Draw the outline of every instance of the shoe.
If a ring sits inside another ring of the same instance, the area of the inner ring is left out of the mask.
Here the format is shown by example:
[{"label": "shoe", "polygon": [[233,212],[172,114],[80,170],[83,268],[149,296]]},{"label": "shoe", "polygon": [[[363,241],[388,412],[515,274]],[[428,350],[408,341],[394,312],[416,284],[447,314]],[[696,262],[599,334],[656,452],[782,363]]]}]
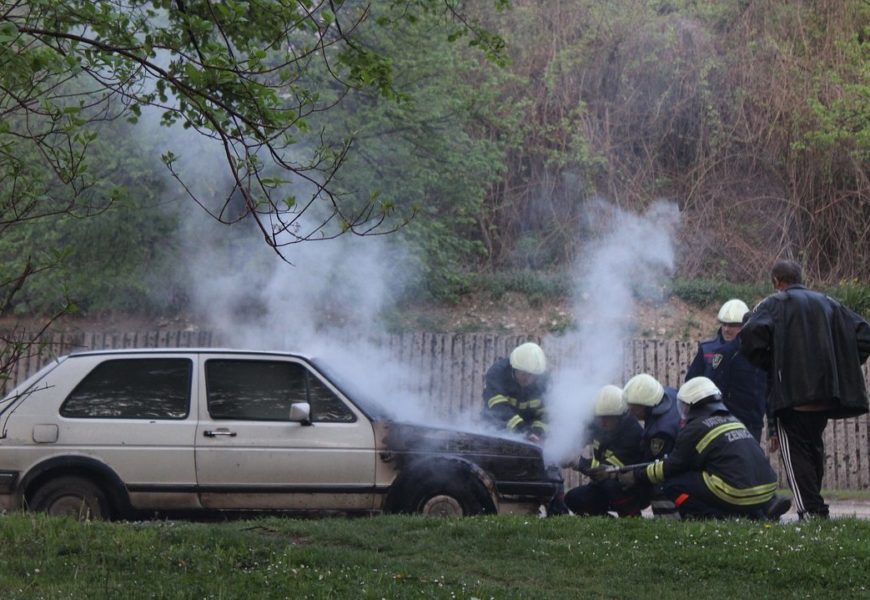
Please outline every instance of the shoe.
[{"label": "shoe", "polygon": [[763,510],[765,517],[769,520],[778,522],[781,516],[785,514],[791,507],[792,503],[790,499],[775,494],[771,500],[766,504]]},{"label": "shoe", "polygon": [[825,520],[830,518],[829,513],[825,512],[810,512],[808,511],[803,513],[799,513],[798,517],[800,521],[819,520]]}]

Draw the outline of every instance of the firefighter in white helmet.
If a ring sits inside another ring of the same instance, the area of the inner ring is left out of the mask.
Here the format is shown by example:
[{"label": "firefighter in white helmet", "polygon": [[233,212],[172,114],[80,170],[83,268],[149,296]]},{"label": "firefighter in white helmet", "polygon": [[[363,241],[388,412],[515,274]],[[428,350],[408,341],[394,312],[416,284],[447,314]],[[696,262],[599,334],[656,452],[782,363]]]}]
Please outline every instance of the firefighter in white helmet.
[{"label": "firefighter in white helmet", "polygon": [[507,358],[500,358],[490,367],[485,376],[484,403],[484,418],[497,427],[508,432],[524,435],[529,440],[537,443],[541,441],[547,430],[545,415],[544,396],[547,386],[547,361],[543,350],[537,343],[527,342],[516,347]]},{"label": "firefighter in white helmet", "polygon": [[740,351],[740,341],[737,337],[750,311],[746,304],[738,299],[730,299],[722,305],[718,314],[719,328],[715,338],[700,342],[697,353],[687,371],[686,381],[699,376],[705,376],[714,382],[721,391],[724,403],[731,413],[743,422],[756,440],[760,440],[767,406],[767,376],[763,370],[752,365]]},{"label": "firefighter in white helmet", "polygon": [[790,506],[790,501],[776,496],[777,478],[760,446],[743,424],[729,412],[715,383],[706,377],[697,377],[686,382],[677,393],[680,409],[685,418],[685,424],[679,433],[674,447],[667,457],[618,475],[618,479],[624,486],[647,482],[654,485],[661,485],[664,495],[674,503],[682,517],[701,518],[722,518],[732,516],[777,520]]},{"label": "firefighter in white helmet", "polygon": [[680,416],[676,399],[676,392],[674,388],[662,386],[655,378],[645,372],[632,377],[624,386],[623,396],[633,415],[644,422],[644,429],[642,441],[645,461],[650,461],[664,456],[672,449],[680,424]]},{"label": "firefighter in white helmet", "polygon": [[[664,458],[673,448],[681,423],[681,418],[676,398],[677,391],[673,388],[664,386],[648,373],[641,373],[631,378],[625,385],[623,395],[633,415],[644,422],[641,444],[643,453],[643,463]],[[653,513],[658,517],[669,518],[677,518],[676,506],[663,495],[660,486],[651,486],[638,485],[634,491],[639,494],[649,494]]]},{"label": "firefighter in white helmet", "polygon": [[605,515],[612,511],[621,517],[640,516],[641,512],[649,503],[649,494],[638,493],[635,489],[625,490],[615,479],[596,477],[599,467],[620,467],[641,462],[642,458],[641,444],[642,428],[639,422],[631,415],[623,398],[622,389],[614,385],[606,385],[599,392],[594,405],[594,419],[590,429],[591,458],[581,458],[572,466],[592,479],[591,483],[574,488],[565,495],[565,503],[575,515]]}]

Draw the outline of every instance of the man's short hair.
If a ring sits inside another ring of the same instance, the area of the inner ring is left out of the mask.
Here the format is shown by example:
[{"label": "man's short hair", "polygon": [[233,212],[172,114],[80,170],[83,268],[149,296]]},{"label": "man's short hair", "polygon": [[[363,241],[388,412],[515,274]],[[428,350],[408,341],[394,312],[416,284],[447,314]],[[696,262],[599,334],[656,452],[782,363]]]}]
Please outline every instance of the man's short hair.
[{"label": "man's short hair", "polygon": [[793,285],[803,283],[801,266],[796,261],[784,259],[776,262],[773,267],[771,272],[771,276],[782,283]]}]

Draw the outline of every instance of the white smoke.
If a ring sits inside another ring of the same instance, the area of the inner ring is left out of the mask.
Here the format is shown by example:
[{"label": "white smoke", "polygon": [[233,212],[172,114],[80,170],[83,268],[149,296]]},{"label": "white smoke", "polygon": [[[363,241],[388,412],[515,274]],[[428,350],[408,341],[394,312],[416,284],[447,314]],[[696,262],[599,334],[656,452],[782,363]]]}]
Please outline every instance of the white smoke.
[{"label": "white smoke", "polygon": [[208,236],[226,234],[225,226],[203,222],[202,214],[193,214],[187,228],[208,231],[205,235],[187,235],[193,241],[185,253],[195,281],[189,292],[196,312],[222,333],[227,345],[238,348],[297,352],[325,360],[365,395],[384,406],[394,418],[405,420],[431,420],[431,405],[416,389],[419,376],[397,360],[385,343],[386,333],[380,317],[391,306],[409,268],[406,256],[384,236],[364,237],[345,235],[329,240],[308,241],[283,248],[286,261],[278,257],[250,228],[228,243],[208,243]]},{"label": "white smoke", "polygon": [[[389,237],[343,235],[336,239],[306,242],[285,248],[286,262],[278,257],[248,220],[229,227],[210,220],[199,208],[188,202],[189,213],[183,232],[186,287],[195,310],[225,334],[226,345],[240,348],[296,351],[322,358],[338,367],[371,398],[381,401],[397,419],[434,423],[449,420],[467,427],[476,419],[475,415],[439,415],[436,406],[420,392],[419,382],[428,376],[397,360],[392,350],[382,344],[386,336],[380,317],[395,300],[394,294],[411,275],[408,258]],[[678,210],[673,203],[656,202],[642,216],[626,212],[601,200],[587,204],[588,230],[599,233],[581,252],[571,275],[574,284],[572,312],[578,327],[559,342],[548,402],[551,426],[544,452],[553,463],[568,457],[578,447],[598,389],[609,382],[622,386],[623,344],[632,334],[636,297],[658,289],[674,264],[673,231],[678,221]],[[224,167],[219,146],[204,146],[201,139],[172,127],[171,131],[181,137],[167,140],[180,149],[179,169],[200,186],[191,190],[201,197],[225,198],[226,192],[213,176]]]},{"label": "white smoke", "polygon": [[590,230],[598,232],[597,237],[578,253],[579,260],[573,270],[572,279],[574,283],[572,309],[578,327],[558,343],[559,347],[565,349],[558,358],[559,366],[554,369],[548,397],[550,427],[544,451],[550,461],[558,463],[575,455],[582,443],[584,424],[591,420],[594,401],[600,388],[608,383],[622,386],[624,344],[633,334],[636,297],[649,295],[661,289],[662,281],[673,271],[675,254],[673,240],[674,231],[679,221],[679,211],[675,204],[662,201],[655,202],[643,215],[629,213],[609,204],[599,201],[590,207]]}]

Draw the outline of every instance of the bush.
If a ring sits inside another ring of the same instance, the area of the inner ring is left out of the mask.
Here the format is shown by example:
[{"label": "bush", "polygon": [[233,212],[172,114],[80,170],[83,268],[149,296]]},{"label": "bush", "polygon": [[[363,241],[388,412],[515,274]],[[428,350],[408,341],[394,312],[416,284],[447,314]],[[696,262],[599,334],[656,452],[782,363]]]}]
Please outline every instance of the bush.
[{"label": "bush", "polygon": [[508,293],[516,293],[526,296],[532,305],[539,304],[546,300],[563,298],[570,294],[570,282],[566,273],[529,270],[516,270],[491,273],[480,273],[472,275],[472,288],[483,291],[495,299],[499,299]]},{"label": "bush", "polygon": [[717,281],[702,279],[684,279],[678,278],[673,280],[671,288],[670,295],[678,298],[692,305],[702,308],[712,305],[719,305],[730,299],[737,298],[743,300],[750,308],[772,291],[769,284],[755,283],[735,283],[724,281]]},{"label": "bush", "polygon": [[840,281],[837,285],[830,287],[825,290],[827,294],[841,302],[841,303],[867,318],[870,319],[870,284],[861,282],[856,279]]}]

